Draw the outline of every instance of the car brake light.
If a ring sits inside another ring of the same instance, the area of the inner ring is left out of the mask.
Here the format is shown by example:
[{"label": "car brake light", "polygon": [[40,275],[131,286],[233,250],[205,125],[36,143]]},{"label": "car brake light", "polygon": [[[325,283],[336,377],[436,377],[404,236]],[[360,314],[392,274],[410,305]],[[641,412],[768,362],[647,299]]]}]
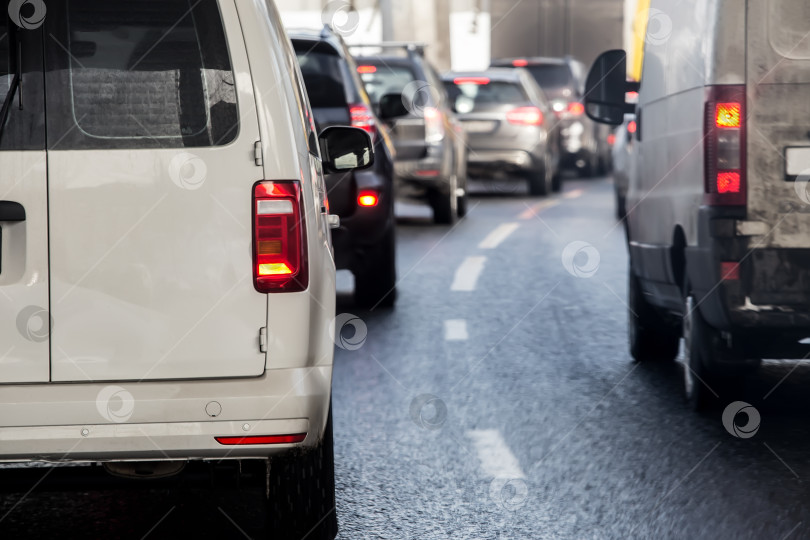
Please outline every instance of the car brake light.
[{"label": "car brake light", "polygon": [[635,134],[637,130],[637,122],[633,120],[628,123],[627,128],[628,133],[633,134]]},{"label": "car brake light", "polygon": [[568,113],[576,116],[580,116],[584,114],[585,108],[583,104],[579,102],[571,102],[568,106]]},{"label": "car brake light", "polygon": [[307,433],[301,434],[282,435],[266,436],[222,437],[215,437],[215,440],[222,445],[263,445],[290,444],[299,443],[304,441]]},{"label": "car brake light", "polygon": [[721,262],[721,278],[724,280],[731,280],[735,281],[740,280],[740,263],[736,262]]},{"label": "car brake light", "polygon": [[376,143],[377,129],[376,120],[370,108],[364,104],[350,106],[351,126],[353,127],[362,129],[369,133],[373,143]]},{"label": "car brake light", "polygon": [[435,144],[441,142],[445,137],[443,117],[441,111],[433,107],[425,107],[423,110],[423,114],[425,122],[426,136],[426,141],[430,144]]},{"label": "car brake light", "polygon": [[616,135],[613,133],[612,133],[608,135],[607,140],[607,141],[610,146],[614,146],[614,145],[616,141]]},{"label": "car brake light", "polygon": [[486,77],[459,77],[454,79],[454,85],[487,85],[491,83],[491,79]]},{"label": "car brake light", "polygon": [[529,65],[529,64],[528,60],[524,59],[517,59],[512,62],[514,67],[525,67]]},{"label": "car brake light", "polygon": [[378,69],[376,66],[372,65],[362,65],[357,68],[358,73],[363,74],[371,74],[376,73]]},{"label": "car brake light", "polygon": [[257,291],[264,293],[279,292],[298,292],[306,290],[308,285],[307,250],[305,224],[303,220],[301,187],[298,181],[263,181],[254,186],[254,220],[253,231],[254,285]]},{"label": "car brake light", "polygon": [[746,201],[746,135],[744,122],[745,114],[745,86],[739,85],[710,86],[706,100],[705,119],[705,181],[706,205],[744,205]]},{"label": "car brake light", "polygon": [[536,107],[520,107],[507,113],[507,119],[509,123],[519,125],[541,126],[544,122],[544,117],[542,111]]},{"label": "car brake light", "polygon": [[374,207],[378,205],[379,198],[376,192],[370,191],[361,191],[358,197],[358,205],[365,207]]}]

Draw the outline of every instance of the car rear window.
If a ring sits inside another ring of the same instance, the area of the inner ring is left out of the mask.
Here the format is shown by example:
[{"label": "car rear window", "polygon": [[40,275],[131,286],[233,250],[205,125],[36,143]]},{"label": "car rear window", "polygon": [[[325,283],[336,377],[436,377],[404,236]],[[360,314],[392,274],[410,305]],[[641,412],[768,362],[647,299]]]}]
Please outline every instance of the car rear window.
[{"label": "car rear window", "polygon": [[508,104],[512,105],[526,103],[529,99],[522,87],[517,82],[499,81],[484,82],[484,78],[466,78],[470,79],[479,79],[475,82],[468,82],[462,77],[454,80],[445,82],[445,86],[448,92],[451,103],[455,105],[456,110],[461,113],[473,112],[494,106]]},{"label": "car rear window", "polygon": [[374,65],[364,63],[358,60],[360,73],[367,93],[374,104],[378,104],[383,96],[389,94],[401,94],[410,83],[414,82],[416,78],[412,69],[406,66]]},{"label": "car rear window", "polygon": [[218,2],[183,0],[130,0],[126,2],[93,0],[49,1],[46,29],[48,147],[58,149],[196,147],[225,145],[236,138],[239,122],[234,78]]},{"label": "car rear window", "polygon": [[347,106],[346,90],[344,84],[344,74],[343,63],[339,56],[322,52],[302,51],[296,46],[297,55],[311,104],[313,108],[339,108]]},{"label": "car rear window", "polygon": [[545,65],[537,65],[526,67],[537,82],[549,97],[558,97],[563,95],[565,89],[574,90],[575,86],[570,68],[566,65],[549,64]]}]

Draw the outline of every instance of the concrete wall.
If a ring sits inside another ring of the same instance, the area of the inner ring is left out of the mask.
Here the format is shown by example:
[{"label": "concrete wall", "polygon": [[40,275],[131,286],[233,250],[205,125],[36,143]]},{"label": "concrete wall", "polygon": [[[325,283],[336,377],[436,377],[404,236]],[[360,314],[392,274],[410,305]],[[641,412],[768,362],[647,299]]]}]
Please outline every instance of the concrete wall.
[{"label": "concrete wall", "polygon": [[599,53],[612,48],[621,48],[623,44],[623,24],[624,0],[524,0],[520,2],[513,0],[492,0],[492,57],[533,56],[559,56],[570,54],[590,65]]}]

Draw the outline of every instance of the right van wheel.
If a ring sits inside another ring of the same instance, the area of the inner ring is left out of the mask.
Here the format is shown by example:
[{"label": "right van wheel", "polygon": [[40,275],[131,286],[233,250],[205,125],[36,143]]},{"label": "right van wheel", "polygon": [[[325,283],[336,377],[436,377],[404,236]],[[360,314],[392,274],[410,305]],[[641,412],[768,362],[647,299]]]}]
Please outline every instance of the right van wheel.
[{"label": "right van wheel", "polygon": [[646,301],[638,278],[634,273],[632,269],[628,269],[628,334],[630,353],[637,362],[662,361],[673,361],[677,355],[679,346],[679,337],[676,330],[672,329],[661,316],[657,310]]},{"label": "right van wheel", "polygon": [[283,540],[333,540],[339,532],[336,511],[332,411],[330,406],[327,422],[323,438],[319,446],[302,453],[296,452],[289,456],[269,459],[267,485],[267,526],[269,538]]},{"label": "right van wheel", "polygon": [[690,408],[699,412],[713,409],[724,403],[728,403],[741,399],[745,384],[746,368],[741,362],[738,369],[727,368],[721,372],[711,369],[710,364],[723,355],[727,363],[734,353],[722,344],[717,331],[706,322],[693,295],[689,295],[685,301],[683,324],[683,355],[680,360],[683,365],[685,397]]},{"label": "right van wheel", "polygon": [[451,225],[455,223],[457,216],[457,196],[453,187],[448,195],[437,190],[433,191],[429,194],[429,201],[433,211],[435,224]]}]

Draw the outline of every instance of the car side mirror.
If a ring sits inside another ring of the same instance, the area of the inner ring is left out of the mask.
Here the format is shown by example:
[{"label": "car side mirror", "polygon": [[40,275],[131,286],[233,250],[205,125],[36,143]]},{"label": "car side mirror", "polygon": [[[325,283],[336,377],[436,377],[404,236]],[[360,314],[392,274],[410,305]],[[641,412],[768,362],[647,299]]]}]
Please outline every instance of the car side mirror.
[{"label": "car side mirror", "polygon": [[387,94],[381,97],[379,107],[379,116],[381,120],[391,120],[409,115],[411,113],[406,106],[402,94]]},{"label": "car side mirror", "polygon": [[337,126],[325,129],[319,136],[319,140],[323,163],[326,172],[335,173],[366,169],[372,166],[375,160],[372,140],[368,132],[358,128]]},{"label": "car side mirror", "polygon": [[626,52],[622,50],[610,50],[599,56],[588,74],[585,91],[585,106],[588,117],[597,122],[617,126],[623,124],[625,113],[633,113],[636,106],[627,104],[626,99],[627,92],[638,90],[638,84],[626,81]]}]

